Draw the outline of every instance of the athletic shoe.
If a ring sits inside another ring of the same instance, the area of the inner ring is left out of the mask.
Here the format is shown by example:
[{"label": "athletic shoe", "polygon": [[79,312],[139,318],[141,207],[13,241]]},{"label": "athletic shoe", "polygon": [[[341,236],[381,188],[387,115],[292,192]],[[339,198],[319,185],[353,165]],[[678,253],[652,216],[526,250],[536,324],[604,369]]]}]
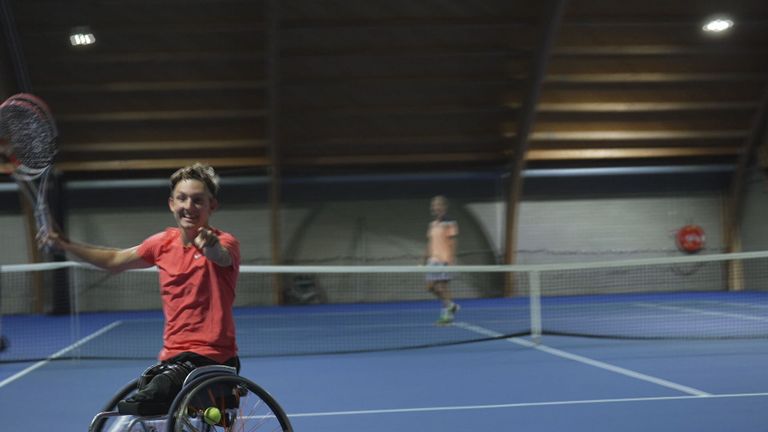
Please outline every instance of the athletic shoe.
[{"label": "athletic shoe", "polygon": [[461,308],[459,304],[453,303],[451,307],[448,310],[449,314],[452,316],[456,314]]}]

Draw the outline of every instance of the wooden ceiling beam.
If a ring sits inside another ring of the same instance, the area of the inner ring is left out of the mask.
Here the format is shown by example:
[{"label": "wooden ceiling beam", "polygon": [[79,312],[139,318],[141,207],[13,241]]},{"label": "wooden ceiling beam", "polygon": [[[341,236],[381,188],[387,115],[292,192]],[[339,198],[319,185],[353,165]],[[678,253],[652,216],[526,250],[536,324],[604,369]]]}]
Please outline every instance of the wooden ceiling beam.
[{"label": "wooden ceiling beam", "polygon": [[[550,62],[557,35],[562,23],[569,0],[554,0],[551,4],[545,19],[541,24],[541,38],[536,48],[529,75],[527,88],[515,121],[516,129],[510,140],[512,154],[508,164],[510,168],[508,183],[507,208],[505,224],[504,253],[504,264],[512,264],[516,263],[517,249],[518,211],[519,204],[522,200],[523,188],[523,174],[528,160],[527,155],[529,149],[531,135],[535,123],[540,95],[547,79],[547,69]],[[513,278],[509,277],[505,280],[504,295],[509,296],[513,295],[515,282]]]},{"label": "wooden ceiling beam", "polygon": [[531,136],[532,141],[564,142],[573,141],[597,141],[601,142],[610,141],[657,141],[680,140],[690,141],[724,139],[743,139],[749,133],[744,130],[706,130],[702,131],[680,130],[627,131],[609,130],[601,130],[597,131],[566,131],[534,132]]},{"label": "wooden ceiling beam", "polygon": [[[96,18],[90,21],[90,26],[96,28],[102,28],[113,34],[123,34],[127,35],[146,34],[161,36],[166,36],[170,34],[179,34],[189,33],[193,34],[210,33],[220,34],[225,33],[252,33],[264,30],[264,24],[258,21],[236,22],[229,20],[211,20],[196,22],[164,22],[160,25],[136,25],[132,23],[126,26],[125,19],[114,22],[102,22]],[[52,38],[59,37],[65,32],[60,27],[52,28],[46,23],[42,23],[31,20],[25,22],[25,35],[38,38]]]},{"label": "wooden ceiling beam", "polygon": [[233,149],[266,148],[266,140],[249,138],[249,139],[226,140],[222,139],[212,140],[199,140],[193,141],[189,140],[169,141],[141,141],[119,142],[82,142],[78,143],[68,142],[60,146],[63,151],[70,152],[85,152],[102,154],[120,152],[182,150]]},{"label": "wooden ceiling beam", "polygon": [[88,172],[111,171],[135,171],[161,169],[175,169],[198,162],[207,163],[217,168],[222,167],[265,167],[270,163],[267,157],[238,157],[234,158],[220,157],[212,158],[199,158],[189,159],[185,158],[163,159],[135,159],[61,162],[56,164],[56,169],[65,172]]},{"label": "wooden ceiling beam", "polygon": [[339,147],[362,148],[392,146],[405,146],[412,148],[423,146],[439,146],[447,144],[457,144],[465,142],[502,142],[502,135],[490,134],[454,134],[451,135],[399,136],[357,137],[335,137],[321,138],[295,139],[290,143],[286,143],[286,148],[318,148]]},{"label": "wooden ceiling beam", "polygon": [[[722,102],[712,101],[702,101],[698,102],[585,102],[581,103],[559,102],[540,103],[538,107],[539,112],[556,113],[566,113],[570,112],[587,113],[610,113],[619,112],[623,113],[640,112],[680,112],[732,110],[751,110],[757,107],[757,102],[749,101],[726,101]],[[513,100],[504,105],[512,108],[519,106]]]},{"label": "wooden ceiling beam", "polygon": [[299,19],[285,18],[283,25],[283,30],[288,32],[298,30],[333,30],[354,28],[359,29],[372,29],[381,28],[390,29],[394,28],[415,29],[422,29],[431,27],[450,28],[470,28],[479,27],[484,28],[497,27],[506,29],[515,28],[533,29],[535,26],[531,24],[530,17],[521,16],[495,17],[445,18],[424,17],[404,18],[373,18],[353,17],[342,19]]},{"label": "wooden ceiling beam", "polygon": [[474,152],[470,153],[444,153],[434,154],[430,153],[414,154],[372,155],[340,155],[318,156],[287,156],[283,158],[284,165],[289,166],[333,166],[356,165],[411,164],[419,164],[439,162],[467,162],[490,161],[501,161],[503,155],[498,152],[487,152],[485,153]]},{"label": "wooden ceiling beam", "polygon": [[[622,113],[719,111],[738,110],[752,110],[757,108],[757,102],[596,102],[592,103],[541,103],[537,108],[540,113]],[[63,122],[96,122],[174,120],[260,118],[266,117],[267,113],[266,109],[208,109],[200,110],[129,111],[68,114],[56,114],[57,120]],[[519,102],[511,101],[502,105],[495,106],[479,103],[474,106],[465,104],[459,105],[437,104],[427,105],[383,105],[330,107],[326,109],[301,108],[292,110],[291,114],[314,114],[322,116],[372,115],[393,114],[445,114],[468,113],[500,113],[507,109],[517,109],[521,106]]]},{"label": "wooden ceiling beam", "polygon": [[477,102],[475,103],[453,104],[423,104],[419,105],[413,104],[398,104],[344,105],[321,107],[296,107],[290,109],[290,115],[334,116],[401,115],[411,114],[418,115],[489,113],[500,113],[517,107]]},{"label": "wooden ceiling beam", "polygon": [[73,114],[57,114],[56,119],[60,122],[120,122],[143,121],[186,120],[242,119],[253,118],[261,118],[266,117],[266,110],[262,109],[208,109],[204,110],[197,110],[129,111]]},{"label": "wooden ceiling beam", "polygon": [[[534,132],[528,137],[532,143],[550,143],[567,145],[571,143],[590,142],[598,142],[604,145],[608,142],[619,143],[623,141],[630,142],[641,142],[690,141],[694,143],[704,140],[737,140],[744,139],[749,133],[745,130],[670,131],[658,130],[660,131],[568,131]],[[295,139],[290,147],[312,148],[349,146],[350,148],[372,146],[402,145],[413,148],[423,146],[436,146],[448,144],[456,144],[476,142],[496,142],[500,144],[506,139],[514,138],[514,130],[510,130],[506,135],[502,133],[496,134],[453,135],[374,137],[335,137],[311,139]]]},{"label": "wooden ceiling beam", "polygon": [[706,157],[715,156],[737,156],[741,150],[737,147],[729,146],[722,146],[718,147],[666,147],[650,148],[646,147],[632,148],[592,148],[570,149],[532,149],[528,151],[528,161],[584,160],[631,159],[676,158]]},{"label": "wooden ceiling beam", "polygon": [[605,73],[583,74],[548,74],[545,80],[547,84],[621,83],[623,85],[630,85],[634,83],[682,83],[689,84],[694,82],[701,83],[708,83],[731,82],[735,83],[754,82],[764,82],[764,74],[744,72],[746,73]]},{"label": "wooden ceiling beam", "polygon": [[214,80],[210,81],[161,81],[143,82],[139,81],[129,82],[78,83],[72,83],[56,85],[45,85],[35,86],[38,92],[44,94],[50,92],[74,94],[84,92],[102,92],[106,93],[117,92],[156,91],[160,92],[177,91],[184,91],[238,89],[261,89],[265,88],[267,84],[265,80],[249,80],[245,81],[241,80],[237,81],[227,80]]},{"label": "wooden ceiling beam", "polygon": [[518,82],[522,83],[525,79],[525,74],[509,74],[506,78],[500,77],[491,77],[487,75],[473,74],[454,74],[436,76],[430,74],[397,76],[379,75],[341,75],[314,77],[308,75],[296,77],[284,78],[283,87],[300,86],[330,86],[337,85],[344,86],[366,84],[377,86],[398,85],[418,85],[435,86],[450,85],[461,83],[471,86],[486,86],[490,85],[505,86]]},{"label": "wooden ceiling beam", "polygon": [[499,57],[523,59],[530,55],[530,50],[519,49],[515,50],[490,47],[485,45],[481,46],[444,46],[421,46],[417,47],[399,46],[383,48],[368,49],[364,47],[329,50],[311,49],[286,51],[281,54],[284,59],[293,59],[319,57],[325,59],[352,58],[356,57],[363,58],[379,57],[413,58],[456,57]]},{"label": "wooden ceiling beam", "polygon": [[[581,149],[532,149],[528,151],[527,161],[588,160],[631,159],[684,158],[719,156],[734,156],[739,154],[739,147],[724,147],[699,148],[687,147],[653,148],[609,148],[597,149],[593,148]],[[292,156],[283,158],[285,165],[298,166],[368,165],[383,164],[413,164],[459,162],[502,162],[509,152],[460,152],[435,154],[429,153],[385,155],[340,155],[318,156]]]},{"label": "wooden ceiling beam", "polygon": [[70,55],[48,56],[39,60],[37,64],[52,67],[57,64],[68,63],[90,68],[92,64],[107,63],[135,63],[148,62],[159,63],[197,61],[262,60],[264,53],[251,50],[245,50],[229,51],[225,50],[213,51],[191,50],[189,51],[170,51],[166,50],[158,51],[95,53],[84,54],[74,58]]},{"label": "wooden ceiling beam", "polygon": [[728,56],[729,58],[735,56],[759,56],[763,55],[763,51],[755,48],[735,47],[724,50],[722,48],[703,45],[694,46],[688,45],[604,45],[567,46],[561,46],[553,51],[553,56],[604,57],[627,56],[666,56],[670,55],[691,56]]}]

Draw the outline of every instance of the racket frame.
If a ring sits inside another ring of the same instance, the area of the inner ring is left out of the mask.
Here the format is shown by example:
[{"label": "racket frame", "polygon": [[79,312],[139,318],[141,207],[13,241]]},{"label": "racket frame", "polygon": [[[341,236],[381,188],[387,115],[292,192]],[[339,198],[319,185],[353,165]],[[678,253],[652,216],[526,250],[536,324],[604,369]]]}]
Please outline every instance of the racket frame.
[{"label": "racket frame", "polygon": [[[29,115],[36,115],[50,128],[51,140],[47,145],[49,160],[45,166],[33,168],[26,165],[15,157],[16,149],[29,144],[25,143],[20,144],[12,142],[11,137],[6,137],[11,151],[11,161],[15,168],[11,174],[20,191],[31,205],[37,229],[37,238],[45,237],[53,225],[53,221],[49,210],[47,197],[48,189],[48,180],[53,167],[53,161],[57,153],[56,140],[58,133],[54,119],[48,106],[43,100],[36,96],[28,93],[20,93],[10,97],[0,105],[0,116],[4,109],[10,106],[20,107],[29,112]],[[43,245],[43,249],[48,251],[47,245]]]}]

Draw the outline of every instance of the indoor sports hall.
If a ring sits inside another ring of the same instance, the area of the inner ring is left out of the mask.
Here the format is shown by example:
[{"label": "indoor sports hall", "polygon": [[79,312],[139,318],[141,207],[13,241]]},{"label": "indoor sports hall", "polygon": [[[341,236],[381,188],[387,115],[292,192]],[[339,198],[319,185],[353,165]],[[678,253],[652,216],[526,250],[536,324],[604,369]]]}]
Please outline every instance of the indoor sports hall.
[{"label": "indoor sports hall", "polygon": [[535,432],[586,431],[765,431],[768,419],[768,3],[761,0],[602,1],[320,0],[0,0],[0,393],[0,431],[115,432],[342,432],[510,430]]}]

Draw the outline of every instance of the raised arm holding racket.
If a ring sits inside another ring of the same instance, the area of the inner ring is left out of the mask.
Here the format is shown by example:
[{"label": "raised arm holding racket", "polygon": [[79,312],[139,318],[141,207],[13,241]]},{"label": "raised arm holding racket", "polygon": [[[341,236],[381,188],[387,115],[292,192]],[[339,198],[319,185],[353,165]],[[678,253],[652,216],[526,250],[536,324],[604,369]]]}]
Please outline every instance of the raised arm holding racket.
[{"label": "raised arm holding racket", "polygon": [[47,183],[57,151],[56,139],[58,134],[54,119],[47,104],[40,98],[28,93],[20,93],[7,98],[0,106],[0,135],[6,142],[5,155],[14,167],[11,175],[17,183],[19,188],[33,208],[38,238],[45,237],[51,228],[52,222],[47,203]]}]

